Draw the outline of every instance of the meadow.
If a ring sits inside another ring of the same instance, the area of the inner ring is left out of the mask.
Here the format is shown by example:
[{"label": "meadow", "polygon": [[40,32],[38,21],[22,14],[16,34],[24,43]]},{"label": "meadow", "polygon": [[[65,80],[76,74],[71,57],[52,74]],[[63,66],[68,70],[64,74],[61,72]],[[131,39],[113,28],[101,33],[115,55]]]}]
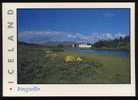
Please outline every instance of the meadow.
[{"label": "meadow", "polygon": [[[91,53],[81,53],[73,51],[64,51],[64,49],[60,48],[51,48],[35,46],[28,45],[18,44],[18,64],[17,68],[18,72],[18,83],[21,84],[126,84],[130,83],[130,70],[129,57],[120,57],[108,55]],[[79,57],[83,60],[81,62],[67,63],[64,62],[64,57],[69,55]]]}]

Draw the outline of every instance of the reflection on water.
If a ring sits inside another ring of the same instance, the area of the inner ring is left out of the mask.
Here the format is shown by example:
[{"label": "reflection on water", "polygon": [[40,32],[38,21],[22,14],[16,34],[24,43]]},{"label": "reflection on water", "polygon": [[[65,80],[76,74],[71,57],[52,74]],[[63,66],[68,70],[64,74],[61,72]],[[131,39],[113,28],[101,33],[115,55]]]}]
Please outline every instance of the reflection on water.
[{"label": "reflection on water", "polygon": [[103,54],[116,56],[127,57],[129,56],[129,52],[128,51],[118,50],[120,51],[112,50],[101,50],[87,49],[73,48],[66,48],[65,51],[74,51],[82,53],[90,53]]}]

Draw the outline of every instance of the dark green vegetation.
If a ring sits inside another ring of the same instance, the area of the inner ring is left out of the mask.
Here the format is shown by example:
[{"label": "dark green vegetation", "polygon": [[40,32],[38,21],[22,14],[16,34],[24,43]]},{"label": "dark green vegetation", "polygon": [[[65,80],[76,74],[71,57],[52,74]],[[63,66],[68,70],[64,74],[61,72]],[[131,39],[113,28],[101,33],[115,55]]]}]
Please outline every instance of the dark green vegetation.
[{"label": "dark green vegetation", "polygon": [[93,44],[92,48],[95,49],[102,49],[115,50],[129,50],[130,47],[129,42],[130,44],[130,39],[129,41],[130,37],[128,36],[124,37],[125,38],[120,37],[119,39],[109,40],[102,40],[97,42]]},{"label": "dark green vegetation", "polygon": [[56,48],[51,47],[50,49],[49,47],[49,51],[58,52],[64,51],[64,48],[58,47],[54,47]]},{"label": "dark green vegetation", "polygon": [[[129,78],[130,72],[129,74],[130,69],[129,62],[129,58],[117,57],[106,55],[102,55],[90,53],[84,53],[86,54],[75,52],[65,52],[61,46],[54,48],[49,48],[41,46],[34,45],[18,44],[18,83],[25,84],[33,84],[62,83],[73,83],[71,84],[80,83],[102,83],[120,83],[118,84],[124,83],[128,83],[130,82]],[[82,58],[82,62],[78,63],[64,63],[64,57],[68,55],[77,56],[78,56]]]}]

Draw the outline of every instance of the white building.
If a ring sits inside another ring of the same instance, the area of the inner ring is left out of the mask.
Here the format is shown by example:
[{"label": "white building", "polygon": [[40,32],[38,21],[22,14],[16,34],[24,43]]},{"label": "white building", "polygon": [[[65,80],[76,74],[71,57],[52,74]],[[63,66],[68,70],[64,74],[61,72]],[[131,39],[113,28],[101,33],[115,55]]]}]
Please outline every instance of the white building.
[{"label": "white building", "polygon": [[79,48],[91,48],[93,46],[86,44],[79,44]]}]

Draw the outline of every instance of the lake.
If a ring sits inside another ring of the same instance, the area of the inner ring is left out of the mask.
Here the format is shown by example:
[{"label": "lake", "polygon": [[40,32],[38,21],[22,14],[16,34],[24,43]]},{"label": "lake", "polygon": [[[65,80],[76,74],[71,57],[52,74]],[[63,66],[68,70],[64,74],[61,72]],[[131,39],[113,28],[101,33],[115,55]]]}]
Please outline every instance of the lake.
[{"label": "lake", "polygon": [[120,50],[101,50],[87,49],[73,48],[66,48],[65,51],[74,51],[82,53],[90,53],[103,54],[117,56],[124,57],[128,57],[129,56],[129,52],[128,51]]}]

